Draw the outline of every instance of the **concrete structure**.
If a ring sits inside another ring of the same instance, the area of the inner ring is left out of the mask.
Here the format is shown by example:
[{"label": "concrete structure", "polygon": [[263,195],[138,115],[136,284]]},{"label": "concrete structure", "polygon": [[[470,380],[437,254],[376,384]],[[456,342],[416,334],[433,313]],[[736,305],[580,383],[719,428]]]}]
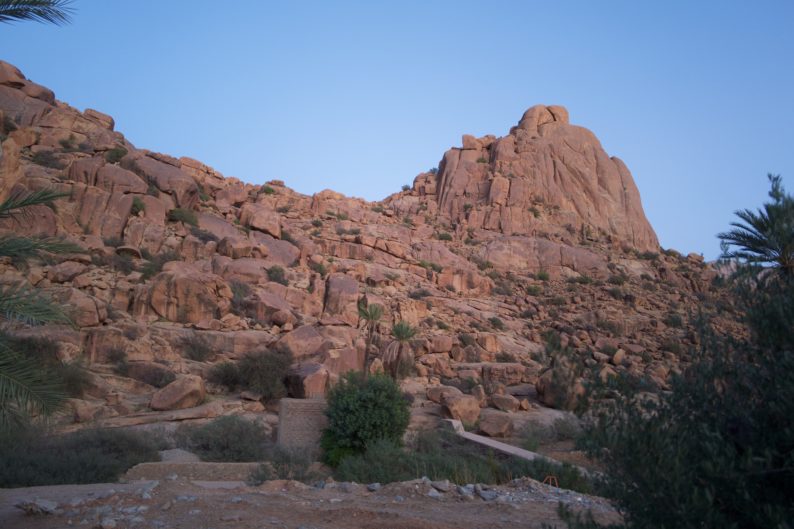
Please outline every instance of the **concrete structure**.
[{"label": "concrete structure", "polygon": [[326,408],[326,401],[322,399],[301,399],[283,398],[280,402],[278,433],[278,445],[284,448],[294,450],[319,450],[319,445],[323,430],[327,425],[328,421],[324,413]]}]

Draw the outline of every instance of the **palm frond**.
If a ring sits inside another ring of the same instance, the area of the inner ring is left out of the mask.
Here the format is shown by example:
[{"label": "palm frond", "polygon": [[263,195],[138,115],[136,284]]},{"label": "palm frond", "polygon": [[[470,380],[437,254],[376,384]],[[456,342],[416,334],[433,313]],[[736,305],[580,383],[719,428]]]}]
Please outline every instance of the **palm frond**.
[{"label": "palm frond", "polygon": [[77,245],[68,241],[58,238],[41,238],[9,236],[2,236],[0,239],[0,257],[10,257],[16,260],[25,260],[40,256],[41,252],[58,253],[83,253],[84,249]]},{"label": "palm frond", "polygon": [[22,191],[14,193],[0,204],[0,218],[8,218],[20,214],[24,214],[24,209],[31,206],[40,205],[46,205],[56,199],[69,196],[69,193],[60,192],[53,189],[44,189],[32,192]]},{"label": "palm frond", "polygon": [[50,297],[23,283],[0,286],[0,317],[6,320],[23,322],[32,325],[48,323],[71,323],[70,319],[60,306],[54,303]]},{"label": "palm frond", "polygon": [[6,430],[10,427],[18,423],[30,412],[46,415],[50,415],[59,409],[66,397],[60,380],[41,366],[37,359],[16,354],[5,340],[0,337],[0,431]]},{"label": "palm frond", "polygon": [[0,22],[5,23],[26,20],[62,25],[71,21],[71,15],[74,11],[71,5],[73,0],[0,0]]}]

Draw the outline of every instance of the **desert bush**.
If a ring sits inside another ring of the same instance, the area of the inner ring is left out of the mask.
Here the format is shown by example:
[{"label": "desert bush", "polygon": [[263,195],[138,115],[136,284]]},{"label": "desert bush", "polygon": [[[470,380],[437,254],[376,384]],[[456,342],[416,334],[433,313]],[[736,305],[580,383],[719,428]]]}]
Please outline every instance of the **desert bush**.
[{"label": "desert bush", "polygon": [[131,210],[131,215],[137,215],[141,212],[145,212],[145,204],[141,198],[136,196],[133,199]]},{"label": "desert bush", "polygon": [[105,158],[108,163],[115,164],[121,161],[121,160],[128,152],[126,148],[120,147],[116,147],[109,150],[105,152]]},{"label": "desert bush", "polygon": [[206,378],[209,382],[223,386],[229,391],[234,391],[242,382],[242,376],[236,363],[229,361],[225,361],[212,366]]},{"label": "desert bush", "polygon": [[129,254],[125,253],[123,254],[113,254],[111,258],[110,263],[113,269],[124,274],[129,274],[135,270],[135,266],[132,258]]},{"label": "desert bush", "polygon": [[628,277],[624,275],[620,274],[621,275],[611,275],[607,280],[608,283],[619,286],[625,284],[628,279]]},{"label": "desert bush", "polygon": [[312,469],[313,458],[304,450],[292,450],[274,446],[268,450],[265,456],[265,461],[252,471],[248,481],[253,486],[259,485],[265,481],[279,479],[298,481],[304,483],[311,483],[324,477]]},{"label": "desert bush", "polygon": [[268,185],[262,185],[259,189],[257,193],[258,194],[272,195],[275,194],[275,189]]},{"label": "desert bush", "polygon": [[475,339],[473,335],[466,333],[462,333],[458,335],[458,338],[460,342],[464,347],[472,345],[475,343]]},{"label": "desert bush", "polygon": [[670,327],[679,328],[683,327],[683,318],[679,314],[675,313],[668,313],[663,320],[664,324]]},{"label": "desert bush", "polygon": [[505,329],[505,325],[503,321],[499,318],[495,316],[494,317],[490,317],[488,320],[491,326],[496,330],[503,330]]},{"label": "desert bush", "polygon": [[202,336],[194,332],[192,332],[180,339],[180,344],[184,354],[188,358],[195,361],[204,361],[210,358],[213,354],[212,348],[206,339]]},{"label": "desert bush", "polygon": [[408,296],[412,299],[419,299],[433,295],[428,289],[424,288],[419,288],[421,289],[416,289],[409,292]]},{"label": "desert bush", "polygon": [[198,226],[198,220],[195,212],[191,210],[183,208],[175,208],[171,210],[170,209],[167,216],[169,221],[174,222],[182,222],[185,224],[196,227]]},{"label": "desert bush", "polygon": [[242,385],[248,389],[259,393],[265,401],[275,400],[286,396],[287,392],[284,382],[287,376],[293,359],[291,353],[287,351],[265,350],[246,354],[237,364]]},{"label": "desert bush", "polygon": [[542,294],[543,290],[540,286],[536,285],[527,285],[526,290],[529,295],[533,296],[537,296]]},{"label": "desert bush", "polygon": [[445,232],[442,232],[438,233],[437,238],[438,240],[447,241],[452,241],[453,239],[452,235],[449,233]]},{"label": "desert bush", "polygon": [[160,460],[155,443],[151,438],[140,433],[118,429],[85,430],[60,436],[52,435],[37,429],[25,429],[17,432],[0,435],[0,487],[22,487],[46,485],[114,482],[129,468],[141,462]]},{"label": "desert bush", "polygon": [[362,373],[350,372],[342,377],[339,383],[331,389],[327,397],[328,405],[326,412],[330,423],[323,433],[321,445],[324,451],[324,460],[332,466],[337,466],[345,456],[363,453],[369,445],[378,440],[385,440],[400,444],[410,418],[409,405],[395,381],[386,375],[378,374],[365,377]]},{"label": "desert bush", "polygon": [[129,377],[145,383],[157,388],[165,387],[176,379],[176,375],[171,371],[166,368],[153,364],[133,363],[127,365],[126,371],[125,375]]},{"label": "desert bush", "polygon": [[570,465],[556,464],[540,460],[528,461],[499,454],[478,447],[449,433],[421,432],[407,451],[395,442],[385,439],[370,444],[365,452],[344,458],[334,472],[335,480],[388,483],[415,479],[425,476],[433,480],[447,480],[460,485],[470,483],[497,484],[505,483],[517,478],[527,476],[540,480],[551,473],[557,476],[561,487],[582,492],[593,492],[593,484]]},{"label": "desert bush", "polygon": [[178,445],[197,454],[203,461],[226,462],[243,462],[260,461],[266,456],[269,439],[264,429],[260,424],[234,416],[222,416],[202,426],[182,426],[177,430],[176,439]]},{"label": "desert bush", "polygon": [[31,161],[36,164],[45,167],[55,169],[63,169],[64,165],[53,151],[49,150],[41,150],[34,153],[31,158]]},{"label": "desert bush", "polygon": [[278,265],[273,265],[267,269],[268,279],[286,286],[290,283],[286,277],[284,268]]},{"label": "desert bush", "polygon": [[212,233],[206,230],[193,226],[190,231],[192,235],[204,243],[213,242],[218,242],[219,238]]},{"label": "desert bush", "polygon": [[248,284],[237,280],[232,280],[229,284],[232,291],[231,309],[236,315],[243,316],[245,312],[245,300],[251,293],[251,289]]},{"label": "desert bush", "polygon": [[546,270],[542,270],[538,272],[537,272],[535,276],[537,280],[544,281],[544,282],[549,280],[550,278],[549,274]]},{"label": "desert bush", "polygon": [[321,275],[319,276],[325,277],[327,273],[327,269],[323,263],[311,262],[310,261],[309,267],[310,269],[319,274]]},{"label": "desert bush", "polygon": [[28,358],[34,358],[41,367],[45,378],[55,382],[69,397],[80,397],[89,385],[91,378],[81,359],[65,362],[61,361],[58,356],[59,346],[54,340],[33,336],[16,336],[0,328],[0,341],[20,356]]},{"label": "desert bush", "polygon": [[175,251],[166,251],[154,256],[150,256],[146,263],[145,262],[141,268],[141,273],[144,280],[149,279],[162,271],[164,264],[168,262],[181,260],[181,256]]}]

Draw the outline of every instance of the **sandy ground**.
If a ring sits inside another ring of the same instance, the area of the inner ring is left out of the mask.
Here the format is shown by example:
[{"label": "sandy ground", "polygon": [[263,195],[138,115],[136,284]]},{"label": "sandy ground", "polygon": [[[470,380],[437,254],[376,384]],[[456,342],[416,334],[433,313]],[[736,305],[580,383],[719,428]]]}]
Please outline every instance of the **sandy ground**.
[{"label": "sandy ground", "polygon": [[[0,490],[0,527],[7,529],[32,529],[80,527],[160,529],[173,528],[197,529],[224,528],[257,529],[275,528],[286,529],[383,529],[540,528],[543,523],[558,523],[556,511],[559,501],[580,508],[591,509],[600,520],[614,520],[617,514],[605,500],[547,486],[528,479],[517,480],[509,485],[482,489],[471,487],[461,491],[455,486],[421,480],[385,485],[379,488],[349,483],[326,483],[322,488],[289,481],[271,481],[255,488],[240,481],[207,481],[171,474],[164,479],[117,484],[71,485]],[[44,508],[55,510],[50,514],[27,514],[15,505],[36,500],[51,500]],[[148,473],[161,475],[175,469],[171,467],[157,472],[150,468]],[[223,474],[217,467],[210,472]],[[230,468],[231,475],[239,470]]]}]

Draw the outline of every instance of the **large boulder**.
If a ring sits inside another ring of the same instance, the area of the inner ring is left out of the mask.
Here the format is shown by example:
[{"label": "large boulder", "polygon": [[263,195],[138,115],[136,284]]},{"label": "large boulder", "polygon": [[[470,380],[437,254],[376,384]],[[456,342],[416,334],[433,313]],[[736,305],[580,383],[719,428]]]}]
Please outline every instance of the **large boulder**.
[{"label": "large boulder", "polygon": [[479,401],[476,397],[468,395],[463,395],[449,394],[444,396],[442,403],[446,414],[451,418],[460,420],[463,424],[471,425],[475,424],[479,417],[481,410]]},{"label": "large boulder", "polygon": [[480,416],[479,430],[486,435],[490,437],[507,437],[511,435],[513,431],[513,423],[509,414],[501,411],[491,410],[484,410]]},{"label": "large boulder", "polygon": [[193,375],[186,375],[178,378],[173,382],[154,393],[150,402],[150,408],[157,411],[181,409],[194,407],[202,403],[206,395],[204,383],[203,379],[199,376]]}]

